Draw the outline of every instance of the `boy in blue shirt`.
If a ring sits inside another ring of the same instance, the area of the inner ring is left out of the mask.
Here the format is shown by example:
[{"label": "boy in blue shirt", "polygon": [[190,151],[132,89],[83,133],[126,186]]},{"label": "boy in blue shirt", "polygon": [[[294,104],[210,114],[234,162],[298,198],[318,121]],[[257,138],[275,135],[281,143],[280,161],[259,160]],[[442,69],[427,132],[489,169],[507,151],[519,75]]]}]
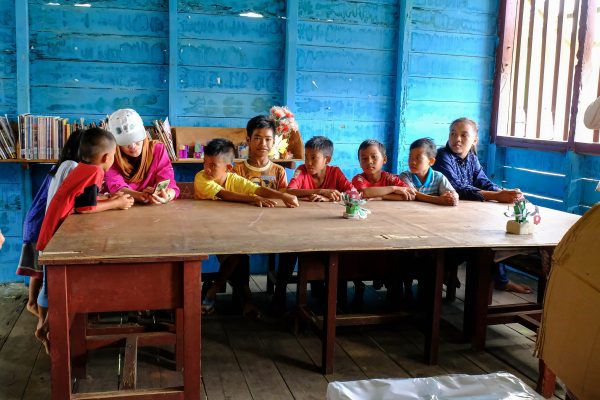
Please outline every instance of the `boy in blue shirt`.
[{"label": "boy in blue shirt", "polygon": [[416,200],[435,204],[453,206],[458,205],[458,195],[446,177],[441,173],[432,169],[431,166],[435,163],[437,150],[433,141],[428,138],[415,140],[410,146],[409,165],[410,170],[402,173],[400,177],[403,181],[416,189]]}]

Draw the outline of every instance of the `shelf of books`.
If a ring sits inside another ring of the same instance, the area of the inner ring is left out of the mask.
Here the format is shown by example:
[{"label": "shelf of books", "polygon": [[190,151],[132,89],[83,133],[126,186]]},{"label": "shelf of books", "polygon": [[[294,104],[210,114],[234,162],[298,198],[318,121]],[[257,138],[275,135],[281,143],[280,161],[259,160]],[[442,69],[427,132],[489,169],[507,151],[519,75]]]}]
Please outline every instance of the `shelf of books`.
[{"label": "shelf of books", "polygon": [[[76,122],[70,123],[68,119],[51,116],[38,116],[27,114],[19,115],[17,125],[11,125],[6,115],[0,117],[0,163],[14,162],[23,163],[55,163],[59,158],[61,149],[71,133],[78,129],[85,129],[97,126],[104,126],[105,122],[85,124],[83,120]],[[159,141],[164,144],[171,162],[175,164],[203,164],[205,160],[201,157],[185,157],[179,158],[175,151],[174,138],[167,118],[163,121],[153,121],[153,125],[147,128],[150,138]],[[293,158],[291,159],[276,159],[272,161],[292,169],[302,159]],[[234,162],[243,162],[245,158],[236,158]],[[222,131],[212,133],[218,136]],[[190,128],[201,130],[205,128]]]}]

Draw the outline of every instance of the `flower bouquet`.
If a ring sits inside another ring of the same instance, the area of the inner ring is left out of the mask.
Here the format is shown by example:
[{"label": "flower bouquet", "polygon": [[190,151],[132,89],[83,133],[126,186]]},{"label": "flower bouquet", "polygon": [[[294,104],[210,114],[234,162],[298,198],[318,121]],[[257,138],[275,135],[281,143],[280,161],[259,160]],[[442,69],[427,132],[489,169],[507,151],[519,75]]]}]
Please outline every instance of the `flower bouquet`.
[{"label": "flower bouquet", "polygon": [[278,106],[273,106],[270,110],[270,116],[275,123],[276,131],[275,129],[274,144],[269,156],[270,158],[281,159],[290,159],[294,156],[287,150],[290,136],[293,131],[298,131],[298,126],[294,118],[294,114],[286,107]]},{"label": "flower bouquet", "polygon": [[366,219],[368,215],[371,211],[362,207],[366,202],[362,197],[360,193],[356,191],[352,191],[342,194],[342,202],[345,207],[345,211],[342,216],[347,219]]},{"label": "flower bouquet", "polygon": [[[504,213],[505,216],[510,217],[515,219],[507,221],[506,229],[507,233],[522,235],[525,234],[532,234],[534,229],[534,225],[540,224],[541,218],[538,207],[534,205],[534,210],[527,209],[527,204],[532,204],[523,197],[514,202],[512,206],[513,210],[511,212],[510,205],[508,211]],[[528,221],[528,217],[533,217],[533,225]]]}]

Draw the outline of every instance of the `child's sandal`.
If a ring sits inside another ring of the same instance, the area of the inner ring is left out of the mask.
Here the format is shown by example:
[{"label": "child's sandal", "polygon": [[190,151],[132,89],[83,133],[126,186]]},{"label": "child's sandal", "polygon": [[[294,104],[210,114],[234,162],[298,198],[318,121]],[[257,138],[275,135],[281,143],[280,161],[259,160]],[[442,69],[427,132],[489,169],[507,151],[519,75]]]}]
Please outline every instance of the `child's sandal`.
[{"label": "child's sandal", "polygon": [[202,301],[201,310],[202,315],[210,315],[214,313],[215,311],[215,303],[216,303],[215,299],[206,299],[206,298]]}]

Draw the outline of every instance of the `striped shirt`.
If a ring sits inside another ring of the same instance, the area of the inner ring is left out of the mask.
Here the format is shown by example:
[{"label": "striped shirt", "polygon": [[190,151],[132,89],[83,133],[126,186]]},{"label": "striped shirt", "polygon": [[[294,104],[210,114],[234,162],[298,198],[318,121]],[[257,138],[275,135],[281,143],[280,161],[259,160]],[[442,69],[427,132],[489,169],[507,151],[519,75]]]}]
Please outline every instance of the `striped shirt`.
[{"label": "striped shirt", "polygon": [[454,189],[446,177],[441,173],[430,168],[429,169],[425,181],[421,182],[417,175],[408,171],[404,171],[399,177],[405,182],[410,182],[419,193],[435,196],[439,196],[449,191],[455,191]]}]

